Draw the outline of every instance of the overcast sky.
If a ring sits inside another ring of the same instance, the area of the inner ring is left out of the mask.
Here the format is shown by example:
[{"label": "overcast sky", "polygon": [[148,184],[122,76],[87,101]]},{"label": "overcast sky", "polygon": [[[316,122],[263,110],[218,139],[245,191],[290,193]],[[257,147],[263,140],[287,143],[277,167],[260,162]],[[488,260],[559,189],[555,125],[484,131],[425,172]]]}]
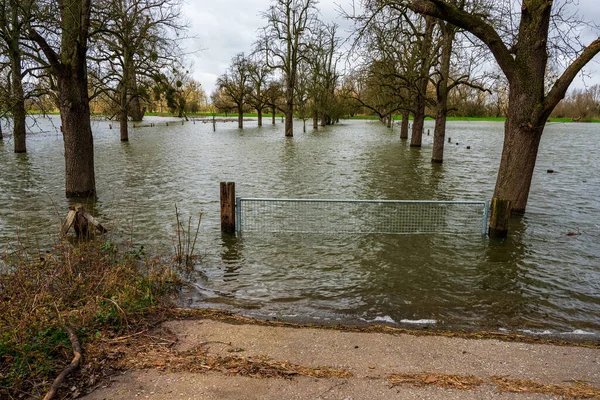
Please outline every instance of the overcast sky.
[{"label": "overcast sky", "polygon": [[[230,63],[232,57],[241,52],[248,54],[251,50],[257,36],[258,29],[265,26],[266,22],[261,15],[272,4],[272,0],[186,0],[183,14],[190,26],[189,34],[197,39],[188,41],[187,46],[189,52],[198,51],[187,57],[193,61],[193,75],[196,80],[200,81],[208,96],[213,91],[217,77],[225,72]],[[340,17],[338,11],[340,5],[348,9],[352,0],[321,0],[318,5],[321,15],[321,19],[325,22],[335,22],[340,25],[339,34],[343,35],[352,26]],[[598,0],[575,0],[579,5],[580,12],[586,19],[600,23],[600,6]],[[586,82],[590,84],[600,83],[600,55],[595,58],[587,69],[588,73],[592,75]],[[553,3],[555,8],[566,0],[558,0]],[[579,81],[573,85],[583,86],[583,82]],[[588,42],[594,39],[590,37]]]}]

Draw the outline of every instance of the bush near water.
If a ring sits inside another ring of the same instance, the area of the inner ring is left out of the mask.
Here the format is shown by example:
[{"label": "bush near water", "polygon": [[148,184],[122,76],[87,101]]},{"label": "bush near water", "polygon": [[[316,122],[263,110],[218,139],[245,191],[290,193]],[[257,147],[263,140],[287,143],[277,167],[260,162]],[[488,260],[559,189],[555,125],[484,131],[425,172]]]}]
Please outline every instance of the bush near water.
[{"label": "bush near water", "polygon": [[121,251],[110,241],[98,239],[79,243],[74,246],[65,241],[55,245],[52,250],[34,257],[23,250],[3,256],[0,262],[0,399],[42,397],[58,374],[72,361],[73,351],[66,330],[67,326],[75,332],[84,347],[93,346],[95,341],[127,334],[132,331],[142,329],[160,307],[168,304],[170,295],[177,287],[180,281],[174,269],[162,260],[145,257],[142,249],[128,249]]}]

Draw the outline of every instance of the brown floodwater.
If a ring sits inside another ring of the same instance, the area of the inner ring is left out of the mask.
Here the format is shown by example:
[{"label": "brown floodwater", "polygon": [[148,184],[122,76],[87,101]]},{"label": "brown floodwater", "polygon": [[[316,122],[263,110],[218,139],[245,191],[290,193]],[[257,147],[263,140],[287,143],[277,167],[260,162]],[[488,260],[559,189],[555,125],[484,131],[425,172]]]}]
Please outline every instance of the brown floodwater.
[{"label": "brown floodwater", "polygon": [[[258,128],[251,120],[241,132],[234,123],[219,123],[214,133],[210,123],[165,123],[165,119],[147,118],[145,123],[156,122],[157,126],[131,129],[129,143],[120,143],[118,129],[109,129],[109,121],[93,122],[98,198],[91,206],[100,221],[111,230],[110,239],[119,244],[132,240],[136,249],[143,245],[147,253],[171,254],[175,236],[175,204],[185,218],[204,213],[197,247],[203,255],[180,299],[185,306],[225,308],[256,317],[319,323],[358,323],[377,322],[413,327],[484,329],[587,338],[600,338],[600,124],[549,124],[543,137],[526,216],[512,220],[507,240],[490,240],[479,235],[422,234],[418,235],[326,234],[248,232],[236,236],[222,235],[219,228],[219,181],[235,181],[240,197],[344,199],[488,200],[492,197],[503,138],[503,123],[488,122],[449,122],[444,165],[431,165],[432,136],[425,135],[423,148],[415,149],[399,139],[398,129],[390,130],[375,121],[343,121],[337,125],[303,133],[301,123],[297,123],[295,138],[284,138],[282,122]],[[13,155],[10,135],[0,145],[0,239],[3,247],[14,248],[17,239],[28,241],[29,248],[43,248],[52,242],[69,203],[64,197],[64,170],[63,145],[57,116],[31,123],[27,155]],[[433,130],[430,120],[425,128]]]}]

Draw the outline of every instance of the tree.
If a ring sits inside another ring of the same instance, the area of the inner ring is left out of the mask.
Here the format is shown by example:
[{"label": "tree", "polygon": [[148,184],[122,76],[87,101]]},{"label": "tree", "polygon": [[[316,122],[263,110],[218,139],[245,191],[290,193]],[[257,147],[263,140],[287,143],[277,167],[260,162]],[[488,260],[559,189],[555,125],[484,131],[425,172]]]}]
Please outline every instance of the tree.
[{"label": "tree", "polygon": [[237,107],[225,93],[223,89],[217,87],[211,95],[211,102],[215,109],[220,112],[225,113],[226,116],[234,109]]},{"label": "tree", "polygon": [[282,89],[283,85],[280,81],[276,80],[272,80],[268,82],[266,92],[265,94],[266,98],[266,105],[271,108],[271,113],[272,125],[275,125],[276,117],[277,110],[281,110],[280,104],[282,103],[283,91]]},{"label": "tree", "polygon": [[263,16],[268,22],[267,26],[264,30],[264,34],[259,43],[260,50],[264,50],[266,57],[266,62],[269,68],[281,70],[284,76],[285,84],[285,136],[293,137],[294,94],[299,64],[303,60],[307,50],[310,30],[316,18],[316,0],[275,0],[275,2]]},{"label": "tree", "polygon": [[568,88],[581,69],[600,52],[600,38],[580,48],[575,57],[566,67],[561,75],[551,85],[547,85],[546,75],[551,47],[558,44],[555,38],[549,38],[551,20],[560,15],[552,16],[553,2],[550,0],[522,0],[520,10],[520,20],[513,29],[496,29],[488,18],[489,14],[471,13],[469,9],[461,9],[445,0],[414,0],[410,1],[385,1],[388,5],[394,7],[407,4],[413,11],[449,22],[471,33],[487,46],[509,82],[509,98],[503,150],[494,194],[495,198],[507,199],[511,201],[512,212],[525,213],[530,188],[540,142],[546,122],[552,111],[565,95]]},{"label": "tree", "polygon": [[339,74],[337,71],[337,64],[338,58],[336,53],[339,46],[339,39],[335,36],[338,26],[334,24],[329,25],[321,23],[315,27],[312,40],[309,46],[309,55],[306,61],[309,66],[308,73],[313,77],[310,91],[313,103],[313,128],[317,129],[319,117],[321,121],[321,127],[332,122],[332,114],[335,102],[335,90],[338,82]]},{"label": "tree", "polygon": [[90,59],[96,63],[95,71],[97,80],[100,84],[100,89],[118,108],[121,141],[128,141],[128,119],[130,115],[134,121],[141,121],[143,115],[140,100],[144,98],[148,100],[147,88],[139,85],[141,79],[150,85],[153,77],[160,76],[163,69],[177,66],[180,53],[178,45],[181,31],[185,28],[180,19],[180,0],[100,0],[100,6],[94,16],[97,33],[92,48],[93,55]]},{"label": "tree", "polygon": [[248,76],[251,89],[246,102],[257,111],[258,121],[258,127],[262,126],[263,111],[269,104],[269,84],[268,80],[271,75],[271,70],[264,61],[258,60],[250,60],[248,66]]},{"label": "tree", "polygon": [[[58,93],[58,105],[60,112],[64,142],[66,194],[69,197],[81,197],[94,196],[96,192],[95,180],[93,140],[90,121],[90,110],[88,93],[87,58],[88,41],[90,32],[91,0],[62,0],[50,5],[49,10],[58,10],[58,26],[54,27],[50,25],[46,14],[45,27],[30,25],[28,29],[29,36],[41,49],[56,80]],[[53,41],[47,41],[46,38],[52,38],[56,28],[60,34],[58,48],[52,47]]]},{"label": "tree", "polygon": [[238,111],[238,128],[243,130],[243,113],[244,107],[247,103],[252,91],[250,84],[250,62],[242,52],[233,57],[228,71],[217,79],[217,85],[236,107]]},{"label": "tree", "polygon": [[13,120],[13,127],[14,153],[26,153],[26,126],[25,91],[23,85],[23,80],[28,71],[23,71],[23,52],[22,45],[24,29],[26,25],[25,16],[23,10],[31,10],[32,5],[30,0],[0,0],[0,41],[2,42],[0,48],[5,51],[9,61],[10,69],[10,77],[7,83],[10,89],[8,95],[10,107],[9,107]]}]

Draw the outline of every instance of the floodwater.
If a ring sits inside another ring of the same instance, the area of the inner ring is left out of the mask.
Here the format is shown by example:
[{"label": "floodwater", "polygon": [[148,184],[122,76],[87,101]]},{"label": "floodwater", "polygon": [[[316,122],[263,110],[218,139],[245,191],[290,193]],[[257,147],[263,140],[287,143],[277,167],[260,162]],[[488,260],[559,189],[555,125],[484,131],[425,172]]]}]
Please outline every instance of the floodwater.
[{"label": "floodwater", "polygon": [[[297,122],[295,138],[284,138],[282,122],[260,128],[250,121],[242,132],[232,123],[219,123],[214,133],[211,124],[186,122],[149,118],[144,123],[157,122],[157,126],[131,129],[129,143],[120,143],[118,129],[110,129],[107,121],[93,122],[98,199],[92,211],[112,233],[112,240],[121,243],[130,240],[148,252],[170,254],[175,240],[175,204],[186,221],[188,217],[204,213],[198,244],[202,258],[181,298],[184,306],[225,308],[256,317],[319,323],[376,323],[442,329],[489,329],[532,334],[600,338],[600,124],[549,124],[543,137],[526,216],[512,221],[507,240],[493,240],[477,235],[422,234],[418,235],[310,234],[248,232],[238,236],[222,235],[219,228],[219,181],[236,181],[237,194],[242,197],[360,199],[483,200],[492,197],[503,138],[503,123],[449,122],[444,165],[431,165],[432,136],[425,135],[422,149],[411,149],[405,141],[400,141],[398,129],[389,130],[376,121],[343,121],[338,125],[304,133]],[[68,203],[64,196],[64,170],[63,147],[57,116],[33,124],[26,155],[13,155],[11,136],[0,143],[0,241],[10,248],[18,237],[32,248],[46,246],[58,232],[61,217],[65,217]],[[433,130],[431,120],[425,128]]]}]

